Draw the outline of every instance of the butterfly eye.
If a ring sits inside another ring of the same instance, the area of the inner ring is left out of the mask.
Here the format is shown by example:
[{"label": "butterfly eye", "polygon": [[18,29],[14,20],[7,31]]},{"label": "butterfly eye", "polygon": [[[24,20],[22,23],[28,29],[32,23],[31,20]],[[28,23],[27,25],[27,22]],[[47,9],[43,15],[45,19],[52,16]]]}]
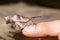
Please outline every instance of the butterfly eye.
[{"label": "butterfly eye", "polygon": [[10,20],[8,20],[7,19],[6,24],[10,23]]}]

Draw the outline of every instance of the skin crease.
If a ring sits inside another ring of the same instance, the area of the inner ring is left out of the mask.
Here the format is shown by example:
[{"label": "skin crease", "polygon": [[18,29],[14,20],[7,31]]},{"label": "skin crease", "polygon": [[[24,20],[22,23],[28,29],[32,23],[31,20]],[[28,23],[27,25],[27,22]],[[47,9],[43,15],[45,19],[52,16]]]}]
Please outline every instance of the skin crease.
[{"label": "skin crease", "polygon": [[22,30],[23,35],[27,36],[28,37],[39,37],[52,36],[58,36],[58,39],[60,40],[60,20],[53,20],[55,21],[46,22],[42,22],[35,25],[31,25],[26,27]]}]

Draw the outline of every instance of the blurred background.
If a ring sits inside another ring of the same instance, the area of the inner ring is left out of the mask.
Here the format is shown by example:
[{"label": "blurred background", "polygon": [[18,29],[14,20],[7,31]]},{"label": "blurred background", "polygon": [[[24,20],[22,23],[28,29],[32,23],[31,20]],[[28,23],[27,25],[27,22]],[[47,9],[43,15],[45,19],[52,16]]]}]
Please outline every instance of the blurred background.
[{"label": "blurred background", "polygon": [[60,8],[60,4],[59,6],[60,2],[60,0],[0,0],[0,4],[3,5],[7,4],[5,5],[9,4],[7,5],[11,4],[15,4],[18,3],[23,2],[29,5],[33,5],[32,6],[34,5],[43,6],[55,8]]},{"label": "blurred background", "polygon": [[[28,38],[22,35],[22,33],[18,32],[20,33],[14,33],[13,30],[14,29],[12,29],[6,24],[5,23],[4,17],[6,16],[18,14],[28,17],[41,16],[41,18],[39,20],[40,22],[45,21],[60,20],[60,7],[59,3],[60,5],[60,0],[0,0],[0,40],[57,40],[57,37],[45,37],[38,39],[40,38]],[[36,18],[34,22],[37,21],[38,21]]]}]

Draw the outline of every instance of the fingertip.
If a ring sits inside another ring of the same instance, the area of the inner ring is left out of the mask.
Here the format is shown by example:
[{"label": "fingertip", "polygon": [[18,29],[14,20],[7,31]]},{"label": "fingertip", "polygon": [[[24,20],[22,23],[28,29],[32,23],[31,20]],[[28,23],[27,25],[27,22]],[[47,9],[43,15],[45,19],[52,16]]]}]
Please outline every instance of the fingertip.
[{"label": "fingertip", "polygon": [[[36,38],[35,37],[40,37],[40,32],[39,31],[37,31],[37,29],[36,29],[36,25],[30,25],[31,26],[26,27],[22,30],[22,33],[24,36]],[[39,30],[39,29],[38,30]]]},{"label": "fingertip", "polygon": [[26,27],[22,30],[22,34],[25,36],[30,37],[42,37],[46,35],[46,31],[44,26],[47,26],[43,23],[39,23],[36,25],[31,25],[27,27]]},{"label": "fingertip", "polygon": [[33,37],[34,35],[33,36],[35,29],[34,27],[36,26],[32,25],[27,27],[26,27],[22,30],[22,34],[28,37]]}]

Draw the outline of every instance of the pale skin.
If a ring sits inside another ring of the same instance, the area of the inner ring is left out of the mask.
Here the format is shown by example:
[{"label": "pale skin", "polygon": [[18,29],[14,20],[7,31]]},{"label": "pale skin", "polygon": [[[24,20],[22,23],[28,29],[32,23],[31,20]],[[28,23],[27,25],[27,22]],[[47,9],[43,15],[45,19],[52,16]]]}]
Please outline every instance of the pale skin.
[{"label": "pale skin", "polygon": [[24,35],[28,37],[39,37],[52,36],[58,36],[58,40],[60,40],[60,20],[53,20],[55,21],[45,22],[38,23],[35,25],[31,25],[27,27],[24,28],[22,32],[23,34]]}]

